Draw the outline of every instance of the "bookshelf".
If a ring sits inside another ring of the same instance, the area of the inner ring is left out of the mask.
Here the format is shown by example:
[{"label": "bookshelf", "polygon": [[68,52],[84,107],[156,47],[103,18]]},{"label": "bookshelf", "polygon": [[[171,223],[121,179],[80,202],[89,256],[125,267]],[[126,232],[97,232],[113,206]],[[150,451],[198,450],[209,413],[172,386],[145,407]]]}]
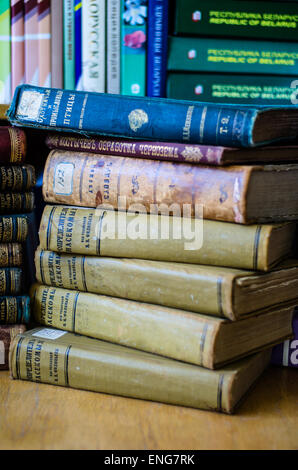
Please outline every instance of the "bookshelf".
[{"label": "bookshelf", "polygon": [[145,401],[125,398],[29,382],[11,381],[8,372],[0,372],[0,449],[93,449],[158,450],[162,449],[227,450],[264,450],[297,449],[297,434],[298,412],[297,401],[298,391],[297,370],[271,367],[259,380],[236,414],[231,416],[216,413],[166,405]]}]

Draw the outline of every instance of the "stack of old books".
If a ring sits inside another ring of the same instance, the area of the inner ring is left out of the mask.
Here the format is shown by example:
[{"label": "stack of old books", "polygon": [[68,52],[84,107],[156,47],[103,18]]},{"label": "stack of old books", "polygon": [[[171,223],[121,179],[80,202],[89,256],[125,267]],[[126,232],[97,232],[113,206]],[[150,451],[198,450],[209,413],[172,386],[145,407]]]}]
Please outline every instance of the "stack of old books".
[{"label": "stack of old books", "polygon": [[34,202],[34,197],[31,190],[35,183],[35,171],[33,166],[24,163],[26,156],[26,136],[23,130],[3,125],[0,129],[0,369],[8,369],[8,350],[10,341],[16,334],[26,330],[24,325],[28,323],[30,314],[30,299],[28,293],[27,277],[25,273],[27,260],[26,243],[30,228],[30,219],[28,213],[33,210]]},{"label": "stack of old books", "polygon": [[[260,144],[297,137],[298,112],[295,108],[271,110],[217,106],[198,103],[145,99],[47,89],[25,86],[18,89],[9,112],[11,122],[18,125],[62,131],[48,136],[47,143],[51,148],[44,171],[43,194],[47,204],[40,225],[40,245],[35,256],[38,284],[33,285],[31,293],[34,317],[41,326],[16,337],[11,348],[11,371],[12,377],[231,413],[270,361],[272,346],[291,338],[294,307],[298,302],[298,263],[291,257],[298,216],[298,165],[286,163],[271,165],[264,162],[294,161],[298,150],[292,146],[265,147]],[[64,131],[81,131],[82,135],[63,134]],[[243,148],[258,144],[258,148]]]}]

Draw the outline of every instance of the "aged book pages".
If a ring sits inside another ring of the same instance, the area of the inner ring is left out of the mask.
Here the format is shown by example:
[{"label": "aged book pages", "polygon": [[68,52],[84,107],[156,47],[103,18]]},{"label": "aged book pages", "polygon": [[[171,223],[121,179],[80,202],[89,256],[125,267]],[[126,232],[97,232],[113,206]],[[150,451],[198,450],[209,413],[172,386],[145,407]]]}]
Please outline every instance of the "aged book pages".
[{"label": "aged book pages", "polygon": [[34,318],[38,323],[117,343],[213,369],[257,351],[278,343],[291,336],[291,323],[295,304],[275,307],[265,313],[235,322],[196,313],[113,297],[45,286],[36,284],[32,286],[30,293]]},{"label": "aged book pages", "polygon": [[239,402],[270,361],[271,349],[264,351],[219,370],[214,371],[172,360],[110,343],[52,329],[40,327],[16,337],[10,347],[10,371],[13,378],[64,386],[130,397],[156,401],[185,406],[232,413]]},{"label": "aged book pages", "polygon": [[[296,224],[271,225],[257,225],[249,226],[205,220],[201,223],[192,219],[187,219],[189,223],[184,226],[185,221],[180,218],[155,215],[137,214],[66,206],[49,206],[45,207],[41,221],[39,233],[41,248],[62,253],[74,253],[89,255],[147,259],[234,267],[244,269],[263,270],[268,271],[281,260],[290,255],[295,235]],[[138,233],[140,226],[143,230]]]},{"label": "aged book pages", "polygon": [[266,308],[285,302],[298,300],[298,261],[289,265],[282,265],[273,272],[263,273],[220,267],[135,259],[72,255],[45,251],[38,249],[35,255],[36,278],[41,284],[107,295],[166,306],[235,320],[250,315],[262,312]]}]

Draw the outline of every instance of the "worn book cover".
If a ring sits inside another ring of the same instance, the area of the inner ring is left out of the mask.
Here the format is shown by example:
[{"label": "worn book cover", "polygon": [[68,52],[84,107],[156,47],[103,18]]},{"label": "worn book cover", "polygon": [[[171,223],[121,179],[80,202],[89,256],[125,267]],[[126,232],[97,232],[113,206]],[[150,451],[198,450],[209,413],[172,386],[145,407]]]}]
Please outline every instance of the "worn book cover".
[{"label": "worn book cover", "polygon": [[30,297],[26,295],[21,296],[0,296],[0,323],[3,324],[14,324],[12,323],[28,324],[30,320]]},{"label": "worn book cover", "polygon": [[26,240],[28,233],[28,220],[26,214],[16,215],[0,215],[0,242],[6,243],[11,242],[18,242],[22,243]]},{"label": "worn book cover", "polygon": [[13,266],[19,267],[22,265],[23,261],[23,248],[21,244],[19,243],[0,243],[0,267],[15,267]]},{"label": "worn book cover", "polygon": [[27,149],[27,141],[25,132],[21,129],[8,126],[0,126],[0,164],[19,164],[23,163],[26,157]]},{"label": "worn book cover", "polygon": [[10,346],[10,371],[13,378],[105,393],[160,402],[228,413],[233,413],[236,407],[249,389],[264,370],[270,360],[271,349],[254,355],[221,369],[214,371],[114,344],[50,328],[39,327],[29,332],[18,335]]}]

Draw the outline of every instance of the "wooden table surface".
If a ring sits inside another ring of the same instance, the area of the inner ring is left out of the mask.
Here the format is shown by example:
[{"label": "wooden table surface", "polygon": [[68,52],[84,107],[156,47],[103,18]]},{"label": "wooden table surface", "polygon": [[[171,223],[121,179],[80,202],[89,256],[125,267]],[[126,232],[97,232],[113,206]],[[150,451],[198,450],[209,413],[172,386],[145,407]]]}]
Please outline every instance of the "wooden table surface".
[{"label": "wooden table surface", "polygon": [[221,449],[298,449],[298,370],[272,367],[264,373],[235,415],[231,416],[216,413],[125,398],[10,379],[8,372],[0,372],[0,449],[98,449],[113,450],[146,449],[150,450]]}]

